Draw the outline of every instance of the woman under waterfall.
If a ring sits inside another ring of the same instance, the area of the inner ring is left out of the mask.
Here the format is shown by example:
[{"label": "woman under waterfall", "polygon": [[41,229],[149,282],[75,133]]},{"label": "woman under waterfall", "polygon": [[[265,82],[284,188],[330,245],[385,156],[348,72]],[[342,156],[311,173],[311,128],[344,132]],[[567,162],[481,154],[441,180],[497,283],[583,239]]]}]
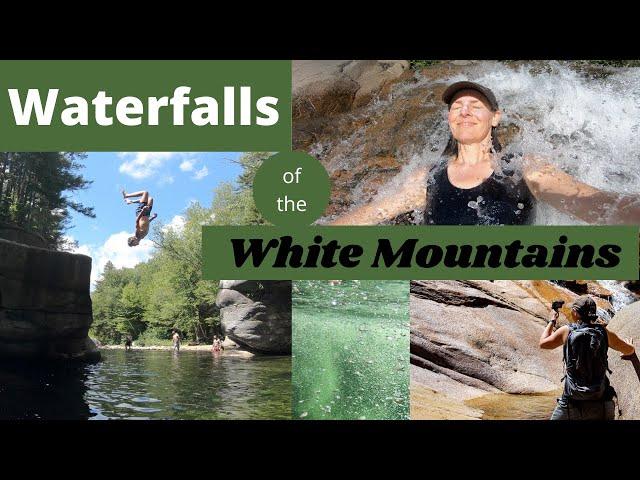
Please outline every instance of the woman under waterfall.
[{"label": "woman under waterfall", "polygon": [[441,98],[448,107],[449,141],[442,155],[442,161],[430,168],[418,168],[395,193],[375,200],[341,216],[330,223],[334,225],[362,225],[383,223],[412,210],[423,211],[423,224],[444,225],[520,225],[534,223],[536,201],[540,201],[574,217],[593,224],[640,224],[640,198],[636,195],[622,195],[603,191],[579,181],[536,155],[501,155],[502,146],[495,133],[502,115],[496,97],[490,89],[474,82],[463,81],[449,85]]}]

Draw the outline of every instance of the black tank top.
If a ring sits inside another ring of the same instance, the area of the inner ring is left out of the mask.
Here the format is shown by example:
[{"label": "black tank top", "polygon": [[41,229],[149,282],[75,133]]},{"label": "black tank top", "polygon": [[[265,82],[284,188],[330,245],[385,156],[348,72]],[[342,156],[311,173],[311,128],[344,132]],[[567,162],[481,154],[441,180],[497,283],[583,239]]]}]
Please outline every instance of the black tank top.
[{"label": "black tank top", "polygon": [[514,177],[515,169],[512,161],[514,154],[501,157],[501,172],[494,171],[490,177],[478,186],[468,189],[457,188],[450,183],[447,172],[448,160],[444,159],[430,170],[427,182],[427,201],[424,213],[424,224],[439,225],[523,225],[533,223],[535,215],[535,200],[521,174]]}]

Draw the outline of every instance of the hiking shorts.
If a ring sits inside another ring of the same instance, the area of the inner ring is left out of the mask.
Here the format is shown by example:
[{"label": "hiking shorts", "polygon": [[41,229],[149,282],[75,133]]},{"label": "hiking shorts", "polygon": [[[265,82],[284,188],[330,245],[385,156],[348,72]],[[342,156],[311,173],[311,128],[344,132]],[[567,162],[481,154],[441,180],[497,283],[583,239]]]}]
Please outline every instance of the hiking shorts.
[{"label": "hiking shorts", "polygon": [[615,403],[611,400],[572,402],[570,403],[561,398],[551,416],[550,420],[614,420],[615,416]]},{"label": "hiking shorts", "polygon": [[[140,203],[136,209],[136,219],[147,205],[147,203],[145,202],[140,202]],[[145,212],[143,216],[145,216],[150,217],[151,211],[151,209],[149,209],[149,210]]]}]

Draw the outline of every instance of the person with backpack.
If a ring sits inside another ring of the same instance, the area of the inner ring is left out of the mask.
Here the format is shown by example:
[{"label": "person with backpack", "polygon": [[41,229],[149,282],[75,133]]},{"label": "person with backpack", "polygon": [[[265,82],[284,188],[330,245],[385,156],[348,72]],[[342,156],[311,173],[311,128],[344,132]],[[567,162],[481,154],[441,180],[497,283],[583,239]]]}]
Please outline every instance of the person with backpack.
[{"label": "person with backpack", "polygon": [[611,372],[608,367],[608,349],[611,348],[621,353],[624,359],[636,353],[631,339],[623,340],[613,332],[609,331],[604,323],[598,321],[595,302],[588,294],[574,300],[570,310],[571,324],[563,326],[554,331],[559,314],[557,310],[553,311],[551,318],[540,338],[539,347],[545,349],[552,349],[563,346],[565,371],[563,392],[550,420],[613,420],[615,416],[615,392],[606,374]]}]

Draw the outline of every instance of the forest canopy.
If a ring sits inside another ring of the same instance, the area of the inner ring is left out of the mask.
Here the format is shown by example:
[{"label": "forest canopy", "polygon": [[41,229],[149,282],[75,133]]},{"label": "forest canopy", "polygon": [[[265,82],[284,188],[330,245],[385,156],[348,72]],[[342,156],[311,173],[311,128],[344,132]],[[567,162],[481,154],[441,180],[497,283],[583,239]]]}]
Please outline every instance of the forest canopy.
[{"label": "forest canopy", "polygon": [[63,250],[71,246],[65,243],[64,233],[70,226],[70,217],[73,211],[95,219],[93,209],[72,200],[68,194],[90,187],[91,182],[84,179],[78,172],[83,166],[80,162],[85,158],[85,154],[69,152],[0,152],[0,222],[12,224],[42,236],[49,248]]}]

